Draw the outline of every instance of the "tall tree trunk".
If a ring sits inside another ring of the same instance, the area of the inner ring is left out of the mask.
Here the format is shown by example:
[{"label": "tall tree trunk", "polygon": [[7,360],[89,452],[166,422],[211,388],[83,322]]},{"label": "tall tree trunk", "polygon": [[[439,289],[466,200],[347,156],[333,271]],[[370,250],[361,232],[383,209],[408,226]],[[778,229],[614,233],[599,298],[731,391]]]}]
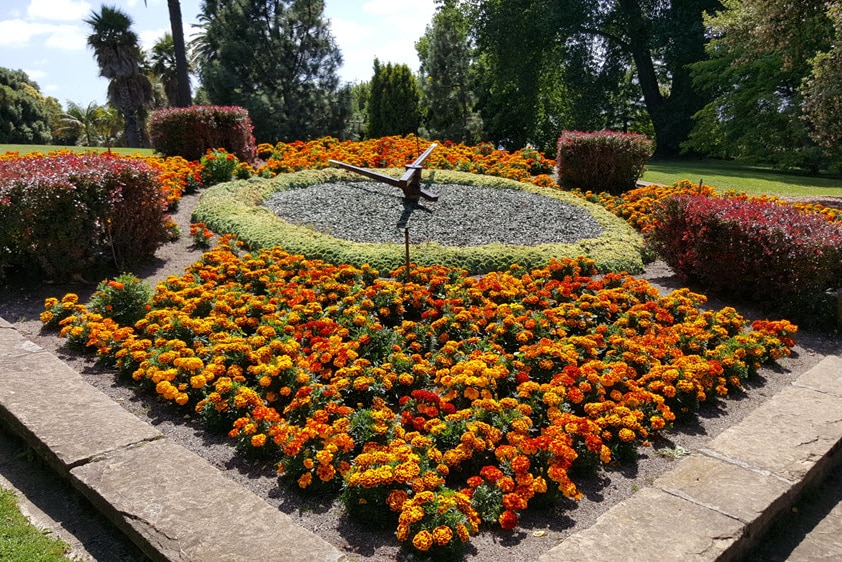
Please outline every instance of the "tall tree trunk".
[{"label": "tall tree trunk", "polygon": [[182,18],[179,0],[168,0],[168,7],[176,62],[177,84],[176,107],[187,107],[191,105],[190,83],[188,70]]},{"label": "tall tree trunk", "polygon": [[657,153],[665,155],[674,153],[678,151],[678,140],[672,137],[668,126],[667,103],[661,91],[651,54],[649,39],[651,32],[648,23],[642,14],[638,0],[620,0],[619,3],[626,19],[631,54],[636,66],[638,79],[644,98],[645,103],[655,131]]}]

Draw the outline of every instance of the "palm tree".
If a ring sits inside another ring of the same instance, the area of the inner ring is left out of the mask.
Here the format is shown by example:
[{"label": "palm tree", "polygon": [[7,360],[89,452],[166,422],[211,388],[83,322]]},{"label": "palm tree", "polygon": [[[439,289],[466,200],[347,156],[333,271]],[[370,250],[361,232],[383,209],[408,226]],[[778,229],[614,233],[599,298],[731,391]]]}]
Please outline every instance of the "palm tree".
[{"label": "palm tree", "polygon": [[142,70],[143,55],[139,45],[138,36],[131,30],[132,20],[128,15],[115,7],[102,6],[100,13],[93,12],[89,18],[83,21],[91,26],[92,32],[87,39],[87,43],[94,51],[95,57],[100,68],[100,75],[110,80],[108,91],[109,102],[120,112],[125,120],[125,134],[127,147],[141,147],[147,144],[143,130],[147,109],[152,99],[152,85]]},{"label": "palm tree", "polygon": [[[188,107],[191,103],[189,71],[183,28],[183,23],[180,4],[180,0],[167,0],[171,29],[171,38],[174,57],[175,83],[174,81],[175,94],[174,99],[170,97],[169,91],[166,92],[171,105],[178,107]],[[143,4],[147,5],[146,0]]]},{"label": "palm tree", "polygon": [[101,141],[99,130],[102,117],[102,110],[98,104],[91,102],[84,108],[80,105],[69,100],[67,111],[61,116],[61,125],[55,132],[62,134],[71,132],[78,135],[77,144],[85,146],[98,146]]},{"label": "palm tree", "polygon": [[163,37],[156,42],[153,46],[149,54],[150,70],[160,82],[166,96],[168,105],[178,107],[178,90],[179,82],[177,73],[173,39],[171,33],[165,33]]}]

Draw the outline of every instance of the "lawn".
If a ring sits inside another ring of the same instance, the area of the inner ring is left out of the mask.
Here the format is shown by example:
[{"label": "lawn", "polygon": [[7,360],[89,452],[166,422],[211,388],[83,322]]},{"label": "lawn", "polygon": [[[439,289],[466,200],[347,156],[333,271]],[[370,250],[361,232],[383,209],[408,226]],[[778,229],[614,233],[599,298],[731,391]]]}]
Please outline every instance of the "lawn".
[{"label": "lawn", "polygon": [[718,160],[652,160],[647,165],[642,181],[658,183],[667,185],[686,179],[697,185],[701,180],[704,184],[714,187],[720,192],[731,190],[743,191],[751,195],[772,194],[783,196],[842,196],[842,178],[826,176],[811,176],[779,171],[768,168]]},{"label": "lawn", "polygon": [[[89,150],[101,152],[108,151],[107,147],[62,146],[44,145],[0,144],[0,154],[6,153],[7,151],[16,152],[23,154],[35,151],[45,153],[45,154],[51,151],[68,150],[82,153]],[[153,149],[143,149],[133,148],[116,147],[109,149],[112,151],[121,154],[139,154],[147,156],[151,156],[155,153]]]},{"label": "lawn", "polygon": [[0,559],[5,560],[52,562],[69,561],[64,554],[68,549],[68,545],[47,535],[32,525],[20,512],[17,505],[17,500],[13,492],[0,488]]}]

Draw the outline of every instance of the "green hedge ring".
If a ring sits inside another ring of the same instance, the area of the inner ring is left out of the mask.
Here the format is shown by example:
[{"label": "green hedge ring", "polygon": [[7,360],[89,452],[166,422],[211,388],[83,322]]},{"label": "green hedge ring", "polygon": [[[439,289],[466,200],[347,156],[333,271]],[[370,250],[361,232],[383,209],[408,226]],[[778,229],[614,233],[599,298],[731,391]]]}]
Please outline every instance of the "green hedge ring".
[{"label": "green hedge ring", "polygon": [[[367,264],[383,273],[393,270],[405,264],[405,246],[397,243],[360,243],[337,238],[305,226],[296,225],[281,219],[269,209],[261,206],[266,199],[278,191],[301,188],[332,182],[364,182],[372,180],[342,170],[330,168],[282,174],[270,179],[256,178],[219,184],[204,191],[192,215],[193,222],[204,222],[213,232],[234,234],[251,249],[281,246],[288,252],[333,263],[347,263],[358,267]],[[463,247],[446,246],[433,242],[411,245],[411,262],[420,266],[442,265],[465,269],[472,275],[508,269],[513,263],[529,269],[543,267],[552,259],[587,257],[593,259],[601,272],[616,271],[643,272],[643,241],[630,225],[601,207],[565,192],[497,177],[442,170],[424,171],[422,181],[434,179],[436,184],[455,184],[527,191],[541,196],[554,198],[586,210],[603,229],[599,236],[580,240],[571,244],[554,243],[531,246],[520,246],[497,244]],[[399,178],[403,169],[377,170]]]}]

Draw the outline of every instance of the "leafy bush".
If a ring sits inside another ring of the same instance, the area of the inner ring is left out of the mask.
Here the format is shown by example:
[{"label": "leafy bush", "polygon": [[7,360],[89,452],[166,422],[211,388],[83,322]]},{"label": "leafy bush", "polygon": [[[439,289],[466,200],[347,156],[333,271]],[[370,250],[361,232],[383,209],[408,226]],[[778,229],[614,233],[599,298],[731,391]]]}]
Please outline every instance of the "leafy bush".
[{"label": "leafy bush", "polygon": [[239,162],[235,155],[226,151],[221,147],[216,149],[208,149],[206,153],[201,158],[200,162],[203,167],[202,174],[202,180],[205,186],[209,186],[220,183],[231,181]]},{"label": "leafy bush", "polygon": [[140,279],[130,274],[123,274],[112,280],[101,281],[88,303],[88,309],[92,312],[113,320],[123,326],[131,326],[146,315],[149,308],[149,303],[152,293],[150,287]]},{"label": "leafy bush", "polygon": [[602,191],[617,195],[634,188],[637,180],[643,173],[645,164],[652,153],[652,142],[644,136],[638,134],[603,131],[590,133],[574,131],[564,131],[559,138],[556,165],[559,185],[568,189],[576,188],[598,192]]},{"label": "leafy bush", "polygon": [[154,149],[168,156],[179,155],[188,160],[199,160],[208,150],[223,147],[243,161],[252,162],[256,159],[257,151],[250,118],[246,110],[240,107],[199,106],[184,108],[170,108],[154,112],[149,120],[150,135]]},{"label": "leafy bush", "polygon": [[815,312],[815,305],[824,301],[824,291],[838,287],[842,278],[842,228],[819,215],[804,213],[793,207],[759,199],[727,198],[712,198],[701,195],[681,195],[666,199],[653,209],[653,227],[648,233],[648,241],[655,251],[683,278],[702,283],[706,288],[719,294],[758,301],[803,318]]},{"label": "leafy bush", "polygon": [[62,153],[54,156],[0,160],[0,223],[4,224],[0,236],[0,266],[34,268],[51,279],[66,279],[109,265],[121,268],[135,264],[152,255],[159,245],[168,239],[165,210],[167,205],[158,179],[159,172],[140,160],[122,158],[111,153],[85,154]]}]

